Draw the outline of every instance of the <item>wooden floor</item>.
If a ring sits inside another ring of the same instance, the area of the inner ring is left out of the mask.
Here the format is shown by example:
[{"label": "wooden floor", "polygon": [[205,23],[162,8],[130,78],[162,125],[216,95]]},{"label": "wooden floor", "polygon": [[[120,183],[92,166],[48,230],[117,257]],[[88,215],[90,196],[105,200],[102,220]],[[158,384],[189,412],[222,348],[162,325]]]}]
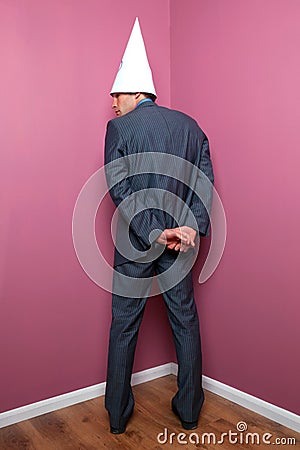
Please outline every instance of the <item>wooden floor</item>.
[{"label": "wooden floor", "polygon": [[[179,419],[171,412],[170,401],[176,390],[176,377],[171,375],[133,387],[136,402],[134,413],[128,424],[126,433],[119,435],[110,434],[107,414],[104,408],[104,397],[98,398],[0,429],[0,450],[59,450],[140,449],[160,449],[164,448],[175,449],[183,448],[226,449],[291,448],[300,448],[300,435],[263,417],[207,391],[206,400],[202,409],[198,429],[193,432],[182,430]],[[219,442],[222,434],[230,431],[239,435],[232,435],[231,440],[240,439],[240,443],[230,443],[228,435],[224,437],[224,443]],[[245,435],[247,433],[257,433],[253,444],[245,442]],[[272,445],[262,444],[263,433],[270,433],[269,440]],[[237,425],[240,421],[247,424],[247,431],[237,431]],[[214,436],[210,435],[211,443],[203,433],[213,433],[217,441],[213,443]],[[295,438],[296,443],[288,442],[288,438]],[[275,445],[275,439],[281,439],[281,444]],[[161,433],[160,443],[156,437]],[[178,434],[185,432],[186,436]]]}]

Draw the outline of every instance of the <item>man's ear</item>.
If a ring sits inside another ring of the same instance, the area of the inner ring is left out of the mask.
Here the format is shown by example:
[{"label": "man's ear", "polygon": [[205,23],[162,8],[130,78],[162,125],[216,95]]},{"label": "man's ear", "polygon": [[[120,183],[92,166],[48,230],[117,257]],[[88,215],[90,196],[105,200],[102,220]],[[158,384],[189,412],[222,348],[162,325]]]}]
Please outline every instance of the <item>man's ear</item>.
[{"label": "man's ear", "polygon": [[141,93],[142,92],[138,92],[136,93],[135,94],[135,99],[138,99],[140,97]]}]

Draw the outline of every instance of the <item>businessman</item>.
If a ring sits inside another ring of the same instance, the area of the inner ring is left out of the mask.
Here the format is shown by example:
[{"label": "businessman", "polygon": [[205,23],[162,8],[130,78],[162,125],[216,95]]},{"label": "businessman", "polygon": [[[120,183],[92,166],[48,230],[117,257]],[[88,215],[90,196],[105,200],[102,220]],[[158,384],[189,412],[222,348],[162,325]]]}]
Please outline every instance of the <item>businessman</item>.
[{"label": "businessman", "polygon": [[[199,415],[203,402],[201,348],[198,316],[194,298],[191,268],[195,259],[200,237],[209,234],[209,211],[211,203],[213,173],[207,138],[194,119],[181,112],[159,106],[155,103],[156,94],[139,24],[136,20],[111,92],[113,99],[112,107],[117,117],[108,122],[105,143],[105,155],[106,175],[110,194],[119,211],[115,252],[112,303],[112,320],[110,334],[105,405],[109,415],[111,432],[115,434],[123,433],[134,408],[134,399],[130,382],[138,333],[153,277],[156,276],[166,305],[175,345],[178,364],[177,392],[171,403],[172,410],[179,418],[184,429],[191,430],[197,428]],[[196,195],[199,185],[203,187],[203,196]],[[206,184],[199,174],[200,170],[210,182]],[[140,57],[144,48],[145,58]]]}]

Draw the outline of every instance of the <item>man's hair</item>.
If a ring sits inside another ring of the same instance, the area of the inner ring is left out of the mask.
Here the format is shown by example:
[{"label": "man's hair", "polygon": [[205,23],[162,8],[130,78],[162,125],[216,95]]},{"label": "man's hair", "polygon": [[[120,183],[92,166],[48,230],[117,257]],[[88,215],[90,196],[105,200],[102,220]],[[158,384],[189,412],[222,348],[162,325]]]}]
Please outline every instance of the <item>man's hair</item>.
[{"label": "man's hair", "polygon": [[[141,92],[145,97],[150,99],[154,102],[155,102],[157,97],[153,94],[144,92]],[[138,93],[136,92],[122,92],[123,94],[127,94],[132,95]],[[111,93],[110,95],[112,96],[118,93]]]},{"label": "man's hair", "polygon": [[154,102],[155,102],[157,97],[153,94],[144,92],[141,92],[141,94],[145,95],[145,97],[150,99]]}]

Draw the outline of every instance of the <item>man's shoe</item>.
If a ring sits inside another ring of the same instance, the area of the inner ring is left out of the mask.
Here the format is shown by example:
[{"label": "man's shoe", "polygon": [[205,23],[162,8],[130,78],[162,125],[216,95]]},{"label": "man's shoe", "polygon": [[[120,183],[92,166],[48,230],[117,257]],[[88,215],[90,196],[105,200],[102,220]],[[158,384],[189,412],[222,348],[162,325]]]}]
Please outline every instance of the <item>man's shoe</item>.
[{"label": "man's shoe", "polygon": [[198,426],[198,421],[189,422],[182,420],[182,419],[179,414],[177,409],[172,403],[172,410],[174,413],[174,414],[178,416],[181,422],[183,428],[187,430],[193,430],[197,428]]},{"label": "man's shoe", "polygon": [[126,430],[126,426],[118,428],[112,427],[111,425],[110,430],[110,432],[113,434],[121,434],[125,432]]}]

